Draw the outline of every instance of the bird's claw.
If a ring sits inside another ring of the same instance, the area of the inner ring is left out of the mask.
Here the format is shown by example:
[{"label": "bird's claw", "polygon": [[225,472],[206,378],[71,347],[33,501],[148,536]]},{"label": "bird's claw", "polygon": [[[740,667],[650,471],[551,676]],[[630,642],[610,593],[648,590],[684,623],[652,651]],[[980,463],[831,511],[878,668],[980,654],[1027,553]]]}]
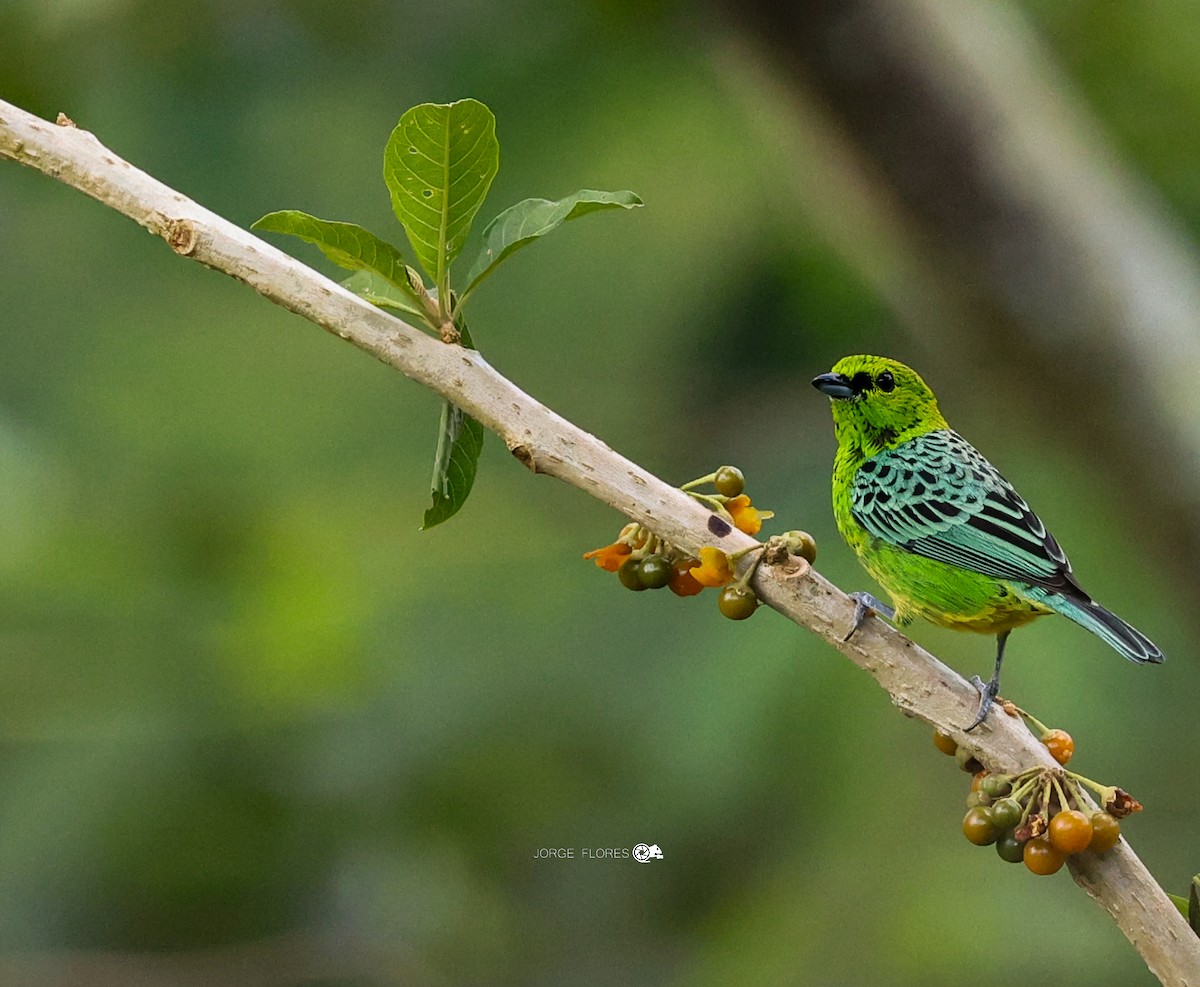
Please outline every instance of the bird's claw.
[{"label": "bird's claw", "polygon": [[998,694],[999,682],[995,679],[986,683],[977,675],[973,675],[969,681],[980,693],[980,701],[976,717],[970,725],[964,728],[964,732],[970,732],[980,725],[986,718]]},{"label": "bird's claw", "polygon": [[895,618],[895,609],[883,603],[868,592],[859,591],[849,594],[855,602],[855,611],[850,631],[843,637],[843,642],[849,641],[859,629],[868,616],[875,614],[879,614],[890,620]]}]

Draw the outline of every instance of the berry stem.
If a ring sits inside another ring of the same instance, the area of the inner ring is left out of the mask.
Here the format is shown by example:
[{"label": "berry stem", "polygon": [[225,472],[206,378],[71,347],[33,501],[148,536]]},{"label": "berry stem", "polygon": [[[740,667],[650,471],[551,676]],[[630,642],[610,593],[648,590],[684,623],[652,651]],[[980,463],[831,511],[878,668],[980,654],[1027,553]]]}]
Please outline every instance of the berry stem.
[{"label": "berry stem", "polygon": [[757,556],[733,585],[745,590],[763,559],[765,544],[757,544],[731,553],[728,557],[731,566],[735,565],[738,560],[753,552],[759,552]]},{"label": "berry stem", "polygon": [[1070,778],[1094,791],[1100,799],[1102,808],[1115,797],[1115,788],[1112,786],[1105,786],[1076,773],[1069,771],[1063,772]]},{"label": "berry stem", "polygon": [[714,513],[719,515],[733,526],[734,522],[732,515],[727,511],[724,505],[727,498],[723,498],[719,493],[715,495],[703,494],[690,490],[685,489],[684,492],[707,507]]},{"label": "berry stem", "polygon": [[695,487],[714,482],[716,477],[715,471],[704,476],[688,482],[682,485],[679,489],[685,492],[692,492]]},{"label": "berry stem", "polygon": [[1041,769],[1034,769],[1023,781],[1015,782],[1010,797],[1020,801],[1036,787],[1039,781]]},{"label": "berry stem", "polygon": [[1022,708],[1017,707],[1017,711],[1023,718],[1027,724],[1035,728],[1034,732],[1040,737],[1046,734],[1050,730],[1042,722]]},{"label": "berry stem", "polygon": [[1058,797],[1060,805],[1060,810],[1064,811],[1069,809],[1068,799],[1062,787],[1057,772],[1050,775],[1053,785]]}]

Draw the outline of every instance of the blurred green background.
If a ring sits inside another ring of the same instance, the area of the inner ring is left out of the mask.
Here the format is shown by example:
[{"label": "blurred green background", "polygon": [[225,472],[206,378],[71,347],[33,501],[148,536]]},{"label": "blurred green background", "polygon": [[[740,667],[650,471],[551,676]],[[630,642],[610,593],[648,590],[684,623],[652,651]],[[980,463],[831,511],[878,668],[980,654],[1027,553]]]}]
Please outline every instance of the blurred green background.
[{"label": "blurred green background", "polygon": [[[955,984],[1153,982],[1130,945],[1066,875],[1040,880],[959,836],[966,779],[870,680],[821,642],[767,611],[745,625],[721,619],[712,596],[631,595],[579,555],[610,540],[624,521],[574,489],[530,475],[489,435],[474,496],[456,520],[420,533],[439,406],[435,396],[227,279],[180,261],[131,222],[40,175],[0,163],[0,982],[16,984]],[[807,217],[791,190],[811,163],[752,117],[721,15],[684,5],[460,3],[0,0],[0,96],[47,118],[62,110],[131,162],[244,227],[271,209],[298,208],[400,238],[381,178],[382,146],[402,110],[415,103],[476,96],[497,114],[502,167],[480,221],[520,198],[592,188],[634,188],[647,208],[588,219],[520,254],[476,297],[471,329],[490,362],[542,401],[669,481],[682,482],[729,461],[742,466],[755,501],[818,538],[821,571],[849,590],[870,586],[834,530],[827,491],[834,444],[826,404],[806,383],[846,352],[883,352],[923,368],[948,417],[1012,478],[1069,550],[1084,586],[1156,639],[1172,659],[1160,668],[1135,669],[1067,621],[1045,621],[1013,638],[1004,692],[1076,737],[1079,770],[1131,790],[1149,807],[1125,831],[1156,877],[1177,892],[1200,866],[1195,837],[1195,592],[1138,551],[1155,524],[1119,487],[1119,476],[1010,394],[1003,359],[983,371],[901,322]],[[1184,226],[1200,231],[1200,172],[1194,161],[1195,7],[1029,0],[1020,16],[1101,123],[1111,151],[1154,185]],[[912,637],[967,674],[991,668],[989,640],[917,625]],[[580,860],[580,849],[659,843],[663,862]],[[541,847],[575,847],[576,860],[534,860]],[[331,274],[315,250],[286,245]]]}]

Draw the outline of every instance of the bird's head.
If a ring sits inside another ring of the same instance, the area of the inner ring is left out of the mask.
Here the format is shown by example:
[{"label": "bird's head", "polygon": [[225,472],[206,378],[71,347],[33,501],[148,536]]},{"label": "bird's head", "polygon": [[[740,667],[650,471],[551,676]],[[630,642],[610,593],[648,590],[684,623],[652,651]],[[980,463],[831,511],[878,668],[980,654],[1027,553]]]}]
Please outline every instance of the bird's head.
[{"label": "bird's head", "polygon": [[812,379],[813,386],[831,398],[833,416],[840,435],[844,432],[855,435],[862,444],[875,449],[890,448],[919,434],[948,427],[938,408],[933,394],[919,375],[906,365],[884,357],[854,354],[840,359],[829,372]]}]

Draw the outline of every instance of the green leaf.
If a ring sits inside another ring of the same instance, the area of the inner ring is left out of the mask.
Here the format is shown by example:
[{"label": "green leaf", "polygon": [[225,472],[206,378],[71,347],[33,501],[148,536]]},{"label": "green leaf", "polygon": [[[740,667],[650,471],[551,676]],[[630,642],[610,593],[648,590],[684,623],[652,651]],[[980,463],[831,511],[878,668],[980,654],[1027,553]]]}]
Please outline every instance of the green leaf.
[{"label": "green leaf", "polygon": [[1189,899],[1185,897],[1168,893],[1168,896],[1177,909],[1185,919],[1189,917]]},{"label": "green leaf", "polygon": [[402,255],[395,247],[356,224],[326,221],[297,210],[285,210],[267,214],[253,224],[251,229],[292,235],[319,247],[326,257],[343,268],[355,271],[366,271],[376,275],[394,287],[416,304],[416,312],[424,318],[420,305],[420,297],[410,283],[407,266]]},{"label": "green leaf", "polygon": [[422,528],[426,530],[445,521],[460,510],[472,489],[483,439],[483,426],[450,401],[443,401],[439,436],[432,481],[432,506],[424,512]]},{"label": "green leaf", "polygon": [[614,208],[629,209],[643,206],[642,199],[630,190],[609,192],[585,189],[557,201],[535,198],[523,200],[503,211],[488,224],[483,233],[484,249],[473,265],[468,277],[463,299],[506,258],[520,248],[571,220],[592,212]]},{"label": "green leaf", "polygon": [[[483,441],[483,426],[450,401],[443,401],[438,442],[432,478],[432,505],[424,514],[422,529],[426,530],[450,518],[460,510],[469,495],[473,485]],[[455,323],[464,347],[474,349],[473,341],[464,319],[460,317]]]},{"label": "green leaf", "polygon": [[1190,926],[1194,932],[1200,935],[1200,875],[1195,875],[1191,882],[1187,916]]},{"label": "green leaf", "polygon": [[376,306],[397,309],[423,323],[427,321],[426,313],[412,300],[411,294],[402,291],[390,282],[373,272],[363,270],[356,272],[341,283],[343,287]]},{"label": "green leaf", "polygon": [[409,238],[418,260],[444,296],[449,287],[448,274],[451,261],[458,255],[499,166],[499,145],[495,135],[495,118],[486,105],[472,98],[448,104],[421,104],[405,112],[388,140],[384,156],[384,178],[390,192],[393,209]]}]

